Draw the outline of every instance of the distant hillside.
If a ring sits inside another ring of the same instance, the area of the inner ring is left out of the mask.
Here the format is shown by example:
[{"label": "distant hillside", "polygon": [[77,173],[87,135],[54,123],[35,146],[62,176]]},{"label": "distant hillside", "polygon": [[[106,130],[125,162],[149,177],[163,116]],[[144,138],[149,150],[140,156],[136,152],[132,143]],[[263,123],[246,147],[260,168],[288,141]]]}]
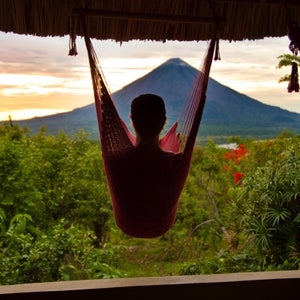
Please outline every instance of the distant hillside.
[{"label": "distant hillside", "polygon": [[[211,138],[218,139],[230,136],[235,136],[259,138],[271,138],[276,136],[284,130],[288,129],[296,133],[300,133],[300,114],[295,113],[276,107],[268,105],[262,103],[223,85],[210,78],[207,94],[207,100],[199,133],[199,136],[203,139]],[[188,92],[197,74],[198,70],[189,65],[180,59],[176,58],[167,61],[146,75],[126,86],[112,95],[119,111],[125,122],[129,123],[129,112],[131,100],[140,94],[145,93],[154,93],[159,95],[165,100],[169,123],[170,125],[176,119],[186,95]],[[81,128],[88,132],[90,132],[93,138],[98,137],[98,130],[95,112],[94,105],[90,105],[76,109],[70,112],[16,122],[23,125],[25,124],[35,132],[42,126],[46,127],[48,133],[56,133],[62,129],[68,134],[72,134],[77,132]]]}]

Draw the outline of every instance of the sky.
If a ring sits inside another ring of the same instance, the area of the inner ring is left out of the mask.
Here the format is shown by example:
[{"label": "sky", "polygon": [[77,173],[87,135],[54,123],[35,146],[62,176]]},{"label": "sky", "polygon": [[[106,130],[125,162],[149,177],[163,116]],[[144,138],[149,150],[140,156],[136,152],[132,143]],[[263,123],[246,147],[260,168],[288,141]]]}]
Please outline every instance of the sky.
[{"label": "sky", "polygon": [[[0,32],[0,120],[8,120],[9,116],[14,120],[25,119],[68,111],[93,103],[93,95],[86,50],[83,38],[77,37],[78,56],[68,56],[69,44],[69,37],[40,37],[20,35]],[[221,61],[213,62],[210,75],[215,80],[237,91],[266,104],[277,106],[290,111],[300,113],[300,93],[287,93],[287,82],[278,84],[278,79],[291,71],[289,67],[279,69],[275,67],[278,62],[278,56],[285,53],[290,53],[288,48],[289,42],[287,37],[280,38],[266,38],[262,40],[234,42],[220,41],[220,47]],[[141,77],[171,58],[179,57],[194,67],[199,69],[204,52],[207,48],[207,42],[170,42],[133,41],[120,44],[114,41],[106,41],[92,40],[111,93]]]}]

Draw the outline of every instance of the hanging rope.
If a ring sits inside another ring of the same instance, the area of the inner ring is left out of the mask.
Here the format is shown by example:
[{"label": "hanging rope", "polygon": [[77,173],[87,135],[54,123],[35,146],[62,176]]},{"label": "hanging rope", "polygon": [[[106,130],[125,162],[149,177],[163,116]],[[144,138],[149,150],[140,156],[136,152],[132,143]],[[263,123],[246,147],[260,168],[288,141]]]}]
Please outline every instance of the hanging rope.
[{"label": "hanging rope", "polygon": [[296,62],[293,62],[292,65],[292,69],[290,77],[290,82],[289,80],[288,88],[287,88],[289,93],[294,92],[292,91],[299,92],[299,79],[298,70],[298,66]]},{"label": "hanging rope", "polygon": [[76,44],[76,34],[74,32],[70,32],[69,37],[70,37],[69,42],[69,54],[67,55],[71,56],[75,56],[78,55]]},{"label": "hanging rope", "polygon": [[76,43],[76,36],[75,29],[76,25],[75,23],[77,19],[78,18],[73,15],[70,18],[70,25],[69,42],[69,51],[68,55],[70,56],[74,56],[78,55]]},{"label": "hanging rope", "polygon": [[[286,1],[284,3],[285,7],[287,20],[288,28],[288,36],[290,40],[289,49],[295,57],[297,56],[300,48],[300,28],[299,28],[297,23],[293,21],[291,17],[290,10]],[[291,69],[291,73],[289,83],[287,89],[288,93],[295,92],[299,92],[299,80],[298,69],[298,65],[296,61],[293,61],[292,64]]]},{"label": "hanging rope", "polygon": [[216,40],[215,54],[214,59],[215,61],[220,60],[221,60],[220,52],[219,47],[219,39]]},{"label": "hanging rope", "polygon": [[[197,77],[194,82],[184,102],[182,109],[178,118],[178,126],[180,149],[183,150],[186,145],[187,139],[191,134],[193,126],[197,129],[194,129],[193,135],[197,135],[198,127],[199,127],[201,120],[206,100],[206,94],[208,83],[210,70],[213,58],[213,57],[218,60],[220,59],[218,39],[216,37],[218,31],[218,27],[216,25],[214,36],[210,42],[210,43],[199,70]],[[196,122],[198,125],[195,127]]]}]

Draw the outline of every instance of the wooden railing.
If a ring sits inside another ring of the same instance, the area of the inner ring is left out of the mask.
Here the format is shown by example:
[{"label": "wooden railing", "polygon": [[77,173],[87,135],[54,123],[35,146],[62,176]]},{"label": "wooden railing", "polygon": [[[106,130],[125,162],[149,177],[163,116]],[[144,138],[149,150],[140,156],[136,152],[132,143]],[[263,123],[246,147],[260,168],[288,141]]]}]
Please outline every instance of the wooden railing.
[{"label": "wooden railing", "polygon": [[276,272],[236,273],[228,274],[212,275],[160,277],[114,279],[91,280],[56,282],[44,283],[22,284],[6,286],[0,286],[0,300],[10,300],[14,299],[23,300],[34,300],[38,299],[43,300],[65,300],[69,299],[76,300],[103,300],[117,299],[162,300],[175,300],[204,299],[257,300],[261,299],[268,300],[279,300],[300,299],[300,271],[281,271]]}]

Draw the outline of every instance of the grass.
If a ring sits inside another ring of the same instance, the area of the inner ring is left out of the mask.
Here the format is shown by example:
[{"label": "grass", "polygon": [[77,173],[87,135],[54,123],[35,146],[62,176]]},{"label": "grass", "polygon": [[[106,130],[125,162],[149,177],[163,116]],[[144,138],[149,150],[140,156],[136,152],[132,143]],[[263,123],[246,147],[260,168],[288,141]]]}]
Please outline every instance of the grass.
[{"label": "grass", "polygon": [[184,262],[180,259],[177,259],[171,252],[167,247],[166,243],[158,239],[149,240],[139,239],[133,239],[126,242],[127,246],[121,253],[121,263],[120,268],[130,277],[142,277],[165,276],[174,276],[179,275],[181,264]]}]

